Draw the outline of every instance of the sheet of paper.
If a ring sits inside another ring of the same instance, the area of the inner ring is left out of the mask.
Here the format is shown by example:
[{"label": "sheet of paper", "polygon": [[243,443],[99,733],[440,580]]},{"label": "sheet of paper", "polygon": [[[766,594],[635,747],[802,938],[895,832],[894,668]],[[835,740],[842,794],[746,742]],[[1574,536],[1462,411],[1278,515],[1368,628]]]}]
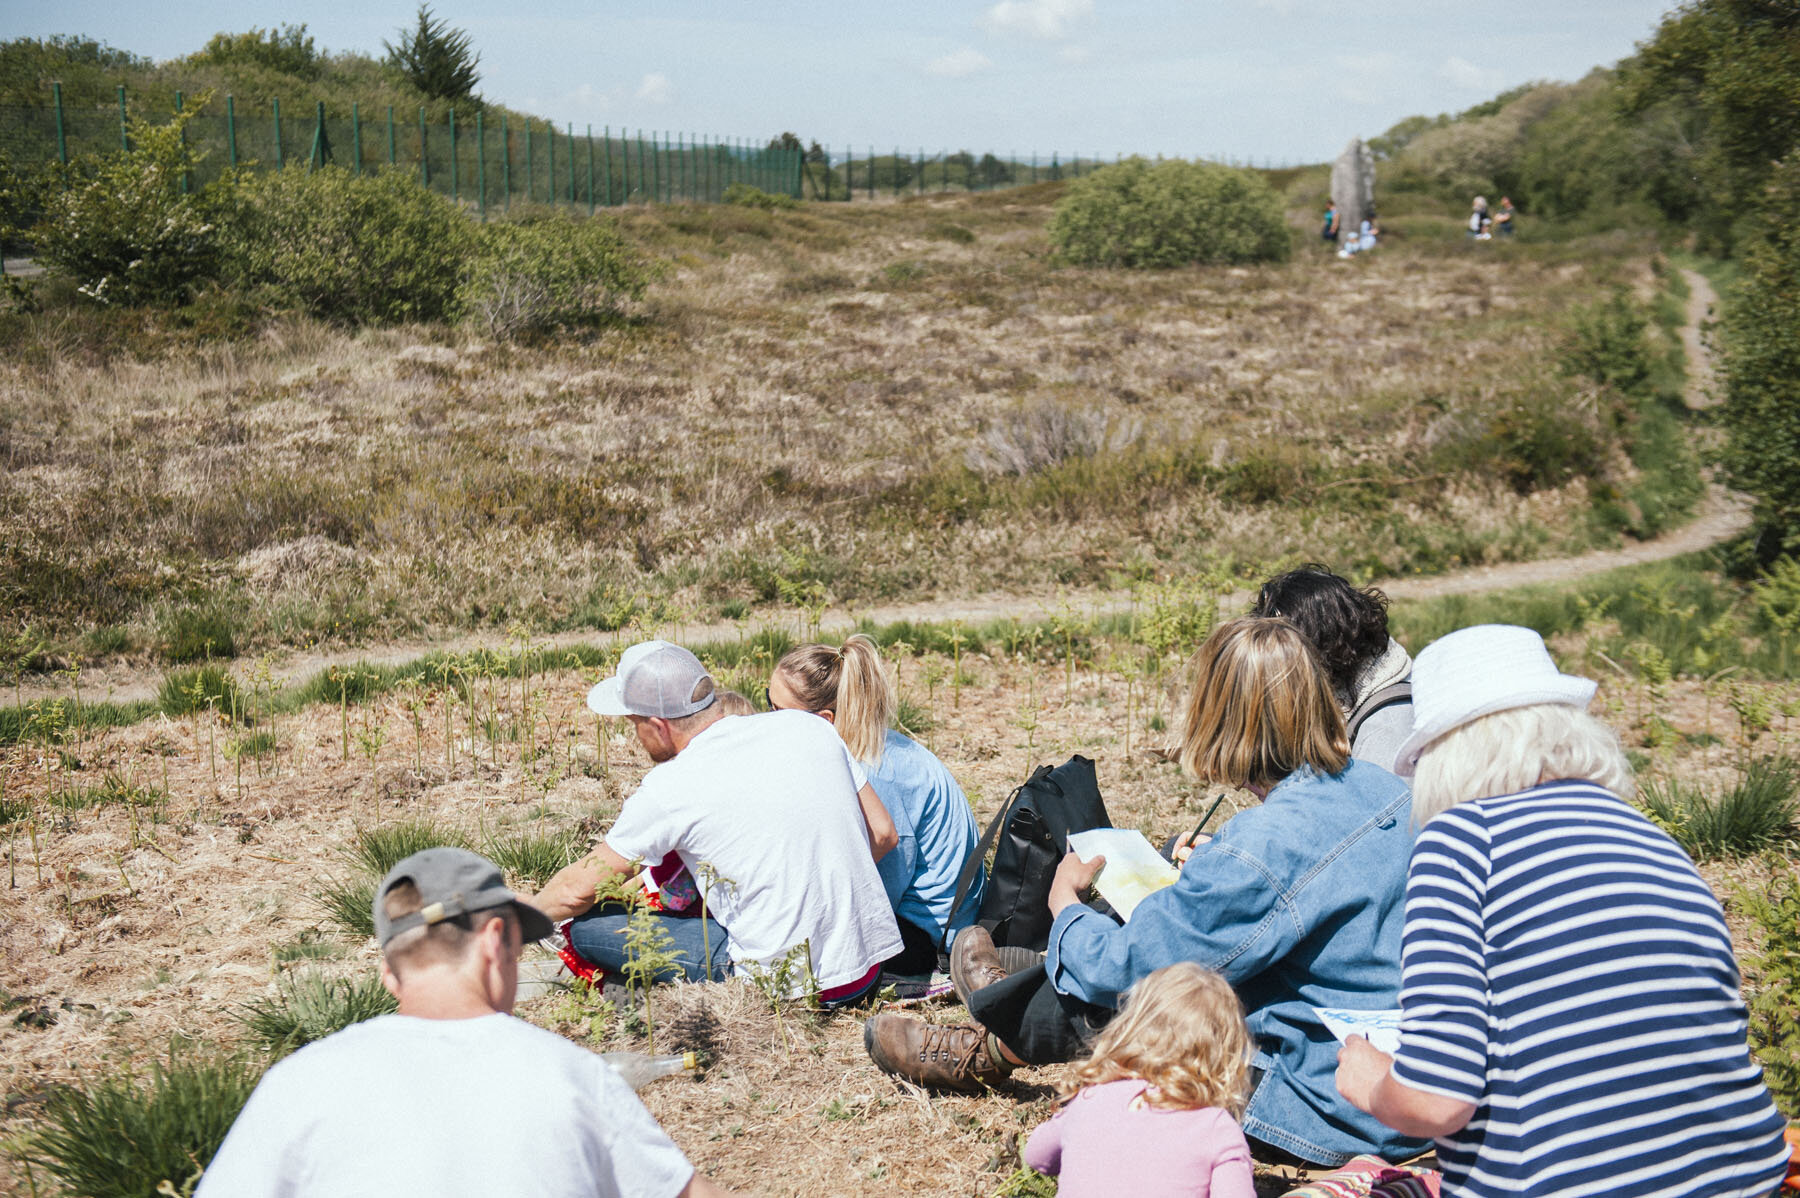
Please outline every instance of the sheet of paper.
[{"label": "sheet of paper", "polygon": [[1068,838],[1070,848],[1084,861],[1103,854],[1107,862],[1095,880],[1095,887],[1121,917],[1128,920],[1138,904],[1151,893],[1173,883],[1179,875],[1178,869],[1163,858],[1143,835],[1134,829],[1101,828],[1072,834]]},{"label": "sheet of paper", "polygon": [[1397,1052],[1399,1047],[1401,1015],[1400,1010],[1358,1010],[1314,1008],[1327,1028],[1341,1043],[1351,1035],[1363,1035],[1376,1048],[1391,1055]]}]

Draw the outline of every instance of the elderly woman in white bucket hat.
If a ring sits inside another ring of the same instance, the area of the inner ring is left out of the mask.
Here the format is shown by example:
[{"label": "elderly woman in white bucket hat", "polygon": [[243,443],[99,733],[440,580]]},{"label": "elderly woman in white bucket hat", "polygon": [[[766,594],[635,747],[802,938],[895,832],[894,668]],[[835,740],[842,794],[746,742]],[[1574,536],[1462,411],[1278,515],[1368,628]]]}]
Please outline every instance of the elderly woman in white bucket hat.
[{"label": "elderly woman in white bucket hat", "polygon": [[1747,1048],[1738,973],[1720,905],[1681,848],[1625,801],[1632,777],[1616,735],[1584,710],[1596,690],[1593,681],[1560,673],[1535,631],[1487,624],[1455,631],[1419,653],[1413,673],[1414,729],[1400,750],[1397,772],[1413,776],[1415,823],[1423,824],[1410,861],[1403,932],[1400,1045],[1393,1058],[1353,1036],[1340,1053],[1337,1087],[1352,1103],[1400,1131],[1436,1139],[1445,1195],[1766,1195],[1782,1182],[1787,1157],[1782,1124]]}]

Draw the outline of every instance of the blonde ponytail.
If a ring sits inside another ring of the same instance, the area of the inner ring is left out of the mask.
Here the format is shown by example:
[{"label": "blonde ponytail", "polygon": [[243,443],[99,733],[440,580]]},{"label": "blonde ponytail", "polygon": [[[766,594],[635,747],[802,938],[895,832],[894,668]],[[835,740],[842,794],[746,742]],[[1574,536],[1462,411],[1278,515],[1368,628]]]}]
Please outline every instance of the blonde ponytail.
[{"label": "blonde ponytail", "polygon": [[834,726],[853,757],[866,764],[876,763],[882,755],[886,734],[897,715],[898,697],[874,641],[864,634],[854,634],[839,648],[814,643],[800,646],[786,653],[775,666],[796,698],[809,712],[833,711]]}]

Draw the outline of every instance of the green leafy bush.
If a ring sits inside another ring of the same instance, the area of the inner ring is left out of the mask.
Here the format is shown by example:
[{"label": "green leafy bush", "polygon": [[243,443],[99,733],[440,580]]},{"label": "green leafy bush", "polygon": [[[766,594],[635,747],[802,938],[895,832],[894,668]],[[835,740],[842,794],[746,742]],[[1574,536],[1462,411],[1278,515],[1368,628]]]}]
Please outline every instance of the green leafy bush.
[{"label": "green leafy bush", "polygon": [[527,222],[490,224],[478,230],[472,267],[459,292],[459,306],[493,336],[504,337],[597,321],[616,311],[622,301],[641,297],[650,279],[651,269],[621,236],[616,225],[608,219],[556,216]]},{"label": "green leafy bush", "polygon": [[514,883],[535,889],[541,886],[563,868],[580,858],[590,845],[573,827],[547,830],[529,830],[491,838],[484,847],[484,852]]},{"label": "green leafy bush", "polygon": [[348,324],[379,324],[452,318],[474,234],[472,224],[449,200],[426,189],[411,173],[394,169],[358,176],[338,166],[295,167],[240,176],[230,190],[222,240],[225,274],[234,283],[257,291],[277,306],[303,310],[321,318]]},{"label": "green leafy bush", "polygon": [[176,1043],[165,1061],[153,1062],[147,1077],[119,1072],[53,1091],[37,1127],[27,1137],[23,1156],[51,1172],[69,1192],[92,1198],[149,1198],[165,1180],[175,1193],[185,1193],[217,1150],[262,1074],[262,1064],[214,1050]]},{"label": "green leafy bush", "polygon": [[1739,908],[1760,934],[1760,945],[1743,959],[1749,1011],[1749,1042],[1764,1071],[1764,1080],[1782,1113],[1790,1120],[1800,1118],[1800,873],[1786,862],[1764,888],[1739,887],[1736,892]]},{"label": "green leafy bush", "polygon": [[162,649],[165,659],[174,664],[235,656],[237,620],[231,611],[215,603],[176,609],[168,613],[162,621]]},{"label": "green leafy bush", "polygon": [[379,879],[363,872],[348,878],[329,878],[315,895],[319,910],[326,918],[354,937],[365,940],[374,937],[373,908],[374,893]]},{"label": "green leafy bush", "polygon": [[1048,225],[1051,244],[1062,260],[1086,266],[1169,267],[1198,263],[1235,263],[1286,260],[1292,247],[1278,196],[1258,175],[1212,164],[1170,160],[1153,164],[1137,157],[1071,182]]},{"label": "green leafy bush", "polygon": [[799,201],[790,195],[771,193],[745,182],[734,182],[725,189],[723,199],[726,204],[770,211],[778,209],[794,209],[799,207]]},{"label": "green leafy bush", "polygon": [[373,972],[354,979],[333,979],[313,970],[280,979],[275,996],[253,1000],[242,1007],[237,1016],[251,1037],[265,1048],[274,1060],[353,1024],[397,1010],[397,1002]]},{"label": "green leafy bush", "polygon": [[190,297],[196,285],[213,277],[216,270],[218,231],[212,191],[184,193],[183,180],[192,170],[198,155],[183,141],[183,130],[207,98],[202,95],[193,108],[164,125],[130,122],[130,152],[77,159],[63,176],[64,186],[49,189],[44,196],[43,218],[32,232],[41,261],[51,270],[75,280],[80,293],[101,304],[178,304]]},{"label": "green leafy bush", "polygon": [[217,33],[210,38],[203,49],[191,58],[194,62],[227,66],[249,63],[303,79],[318,79],[324,64],[324,57],[317,49],[304,24],[289,24],[277,29],[253,28],[243,33]]},{"label": "green leafy bush", "polygon": [[1792,216],[1800,200],[1800,153],[1778,167],[1765,199],[1760,238],[1752,243],[1744,257],[1740,286],[1727,298],[1720,359],[1725,381],[1725,403],[1719,408],[1727,439],[1721,457],[1729,483],[1753,496],[1761,550],[1767,558],[1800,547],[1800,336],[1800,229]]},{"label": "green leafy bush", "polygon": [[1641,306],[1621,287],[1606,300],[1581,307],[1573,314],[1571,331],[1561,353],[1560,366],[1565,374],[1586,378],[1601,386],[1609,386],[1624,395],[1644,398],[1651,388],[1652,374],[1645,336],[1649,323]]}]

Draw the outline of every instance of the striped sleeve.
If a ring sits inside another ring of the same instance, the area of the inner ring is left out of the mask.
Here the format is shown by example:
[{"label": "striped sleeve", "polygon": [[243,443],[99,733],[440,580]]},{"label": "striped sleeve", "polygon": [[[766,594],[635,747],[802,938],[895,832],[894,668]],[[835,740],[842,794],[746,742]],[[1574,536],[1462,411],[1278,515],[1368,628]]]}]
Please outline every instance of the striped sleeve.
[{"label": "striped sleeve", "polygon": [[1395,1077],[1411,1088],[1473,1103],[1485,1093],[1488,1055],[1489,1001],[1483,907],[1490,869],[1488,833],[1479,812],[1460,807],[1438,815],[1420,832],[1409,864],[1402,948],[1401,1043],[1392,1068]]}]

